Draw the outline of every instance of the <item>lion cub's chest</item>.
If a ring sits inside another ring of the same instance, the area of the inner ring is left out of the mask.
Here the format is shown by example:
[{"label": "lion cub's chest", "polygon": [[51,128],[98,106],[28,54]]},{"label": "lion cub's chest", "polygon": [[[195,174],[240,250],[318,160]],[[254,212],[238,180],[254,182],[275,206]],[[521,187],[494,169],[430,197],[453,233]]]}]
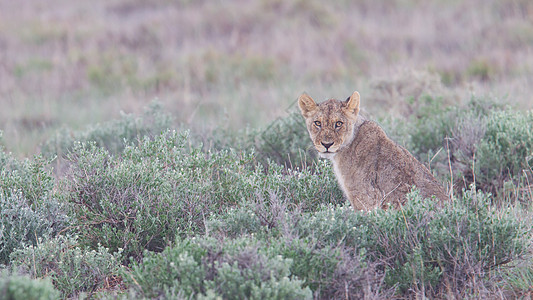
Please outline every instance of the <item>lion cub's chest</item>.
[{"label": "lion cub's chest", "polygon": [[375,188],[366,180],[368,176],[365,175],[364,169],[357,166],[358,161],[356,157],[350,157],[344,153],[340,154],[340,153],[331,158],[334,172],[341,189],[356,211],[357,210],[369,210],[375,208],[378,198],[375,194]]},{"label": "lion cub's chest", "polygon": [[348,176],[345,176],[345,174],[343,174],[343,170],[341,170],[340,163],[336,157],[331,157],[330,159],[332,162],[334,173],[341,188],[345,195],[348,197],[349,195],[347,188],[347,182]]}]

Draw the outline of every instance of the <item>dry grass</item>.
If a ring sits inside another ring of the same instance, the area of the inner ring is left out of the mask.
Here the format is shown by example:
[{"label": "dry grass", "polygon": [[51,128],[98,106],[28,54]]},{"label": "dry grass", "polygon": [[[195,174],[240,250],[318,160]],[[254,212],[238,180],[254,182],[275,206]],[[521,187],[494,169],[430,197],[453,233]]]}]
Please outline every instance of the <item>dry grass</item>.
[{"label": "dry grass", "polygon": [[23,156],[36,152],[38,144],[60,126],[82,127],[86,124],[117,117],[120,111],[139,112],[145,104],[157,96],[180,121],[194,127],[227,127],[260,126],[283,114],[301,92],[305,91],[320,98],[347,96],[356,88],[362,92],[367,110],[373,113],[403,113],[402,102],[406,97],[427,93],[448,98],[450,103],[469,98],[472,93],[491,96],[521,108],[532,108],[533,76],[533,2],[526,0],[422,1],[411,0],[341,1],[330,4],[317,0],[269,1],[182,1],[153,0],[78,1],[52,0],[45,2],[0,0],[0,125],[8,148]]}]

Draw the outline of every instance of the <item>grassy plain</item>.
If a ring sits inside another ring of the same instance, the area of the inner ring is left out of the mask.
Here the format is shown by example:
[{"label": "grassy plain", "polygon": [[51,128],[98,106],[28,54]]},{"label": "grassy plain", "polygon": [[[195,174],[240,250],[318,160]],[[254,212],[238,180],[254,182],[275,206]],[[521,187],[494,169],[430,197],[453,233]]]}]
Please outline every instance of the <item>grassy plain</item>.
[{"label": "grassy plain", "polygon": [[[311,299],[471,298],[514,299],[533,295],[533,112],[533,3],[527,0],[419,1],[415,0],[343,1],[198,1],[176,0],[14,1],[0,0],[0,277],[0,298],[20,299],[92,297],[106,299],[184,298]],[[356,89],[362,94],[362,107],[383,125],[389,135],[429,166],[455,200],[441,208],[412,192],[409,203],[400,210],[354,212],[345,201],[328,162],[317,159],[294,103],[304,90],[316,99],[348,97]]]},{"label": "grassy plain", "polygon": [[78,129],[93,123],[117,118],[121,112],[139,113],[146,104],[156,98],[175,116],[178,123],[204,130],[220,127],[233,129],[264,126],[277,117],[284,116],[303,90],[319,99],[347,97],[356,89],[362,92],[364,108],[379,117],[405,113],[404,99],[425,94],[446,98],[446,103],[456,104],[469,99],[473,95],[492,98],[521,110],[532,108],[533,49],[532,4],[524,0],[500,1],[339,1],[329,4],[318,1],[138,1],[103,1],[79,2],[52,0],[45,3],[37,1],[0,1],[1,62],[0,67],[0,123],[7,148],[23,157],[38,152],[38,144],[62,127]]}]

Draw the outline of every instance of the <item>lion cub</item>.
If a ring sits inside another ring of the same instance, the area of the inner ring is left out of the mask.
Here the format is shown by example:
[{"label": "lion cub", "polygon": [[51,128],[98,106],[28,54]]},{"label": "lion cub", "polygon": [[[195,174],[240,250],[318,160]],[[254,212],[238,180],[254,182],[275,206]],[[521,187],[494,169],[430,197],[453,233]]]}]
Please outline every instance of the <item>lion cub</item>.
[{"label": "lion cub", "polygon": [[360,94],[356,91],[345,102],[333,99],[317,104],[311,97],[304,93],[298,98],[298,104],[304,118],[312,141],[320,156],[330,159],[333,163],[334,171],[341,187],[355,210],[370,210],[378,207],[386,208],[391,205],[397,208],[406,202],[406,195],[414,185],[419,189],[422,197],[427,198],[434,196],[441,201],[449,200],[443,188],[435,179],[426,167],[418,161],[405,149],[389,139],[380,126],[374,122],[366,119],[359,114]]}]

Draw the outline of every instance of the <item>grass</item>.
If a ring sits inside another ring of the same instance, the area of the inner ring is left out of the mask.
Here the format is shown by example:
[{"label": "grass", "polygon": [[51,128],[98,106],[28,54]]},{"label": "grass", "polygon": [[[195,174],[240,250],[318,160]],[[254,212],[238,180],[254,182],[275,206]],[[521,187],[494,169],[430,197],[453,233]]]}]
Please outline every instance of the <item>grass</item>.
[{"label": "grass", "polygon": [[[203,138],[187,131],[167,129],[170,118],[155,104],[141,116],[126,115],[119,120],[97,124],[83,131],[57,135],[49,143],[42,155],[55,158],[55,162],[38,157],[22,160],[0,151],[2,212],[0,242],[2,259],[9,274],[29,274],[31,279],[46,277],[63,297],[89,296],[134,298],[231,297],[266,299],[297,298],[339,298],[488,297],[527,294],[529,289],[532,253],[530,168],[526,170],[533,147],[528,113],[507,110],[477,102],[463,106],[452,106],[435,116],[436,102],[424,99],[409,118],[398,118],[396,136],[401,136],[403,128],[409,128],[408,145],[416,156],[427,156],[446,141],[460,138],[448,125],[473,115],[488,121],[461,123],[464,133],[483,125],[472,145],[459,141],[447,151],[449,168],[471,188],[454,191],[454,201],[441,206],[412,192],[406,205],[398,210],[377,210],[370,212],[354,212],[340,192],[329,163],[312,156],[301,158],[309,143],[299,139],[306,129],[298,125],[302,120],[294,115],[275,121],[264,129],[238,132],[216,131]],[[471,162],[473,178],[460,172],[465,164],[450,157],[468,156],[470,150],[479,157]],[[513,152],[509,152],[508,145],[520,145]],[[293,129],[280,133],[280,125]],[[40,285],[38,281],[29,281],[28,285]],[[209,147],[195,142],[203,139]],[[224,139],[241,140],[235,144]],[[433,134],[433,139],[419,138]]]},{"label": "grass", "polygon": [[[533,62],[528,54],[531,50],[530,4],[526,1],[471,1],[467,3],[431,1],[420,7],[415,1],[341,2],[326,5],[318,1],[233,1],[229,3],[177,1],[156,1],[151,3],[94,1],[91,5],[67,3],[55,0],[47,7],[9,3],[0,3],[0,26],[6,34],[3,38],[5,64],[2,69],[0,126],[3,130],[8,149],[25,156],[38,152],[38,143],[61,127],[80,128],[87,124],[118,118],[120,112],[139,113],[148,102],[157,97],[176,118],[176,122],[206,129],[223,126],[233,129],[263,126],[283,115],[299,94],[305,91],[321,99],[332,97],[342,98],[357,89],[362,92],[365,108],[375,115],[397,114],[396,102],[412,95],[404,82],[428,88],[406,70],[436,74],[446,86],[444,96],[454,104],[470,95],[493,95],[521,109],[531,108],[529,84]],[[384,91],[382,83],[392,78],[397,86]]]},{"label": "grass", "polygon": [[[115,1],[70,2],[51,0],[46,7],[35,3],[0,1],[1,60],[0,69],[0,201],[0,250],[2,291],[15,299],[37,297],[154,298],[201,298],[232,297],[267,299],[396,298],[518,298],[531,295],[533,146],[531,104],[533,5],[528,1],[429,1],[422,4],[412,0],[323,2],[315,1]],[[317,99],[344,98],[359,89],[363,108],[386,129],[387,133],[421,160],[452,191],[456,201],[440,208],[412,193],[410,203],[401,210],[355,213],[344,200],[328,162],[318,159],[310,146],[305,127],[293,103],[304,90]]]}]

